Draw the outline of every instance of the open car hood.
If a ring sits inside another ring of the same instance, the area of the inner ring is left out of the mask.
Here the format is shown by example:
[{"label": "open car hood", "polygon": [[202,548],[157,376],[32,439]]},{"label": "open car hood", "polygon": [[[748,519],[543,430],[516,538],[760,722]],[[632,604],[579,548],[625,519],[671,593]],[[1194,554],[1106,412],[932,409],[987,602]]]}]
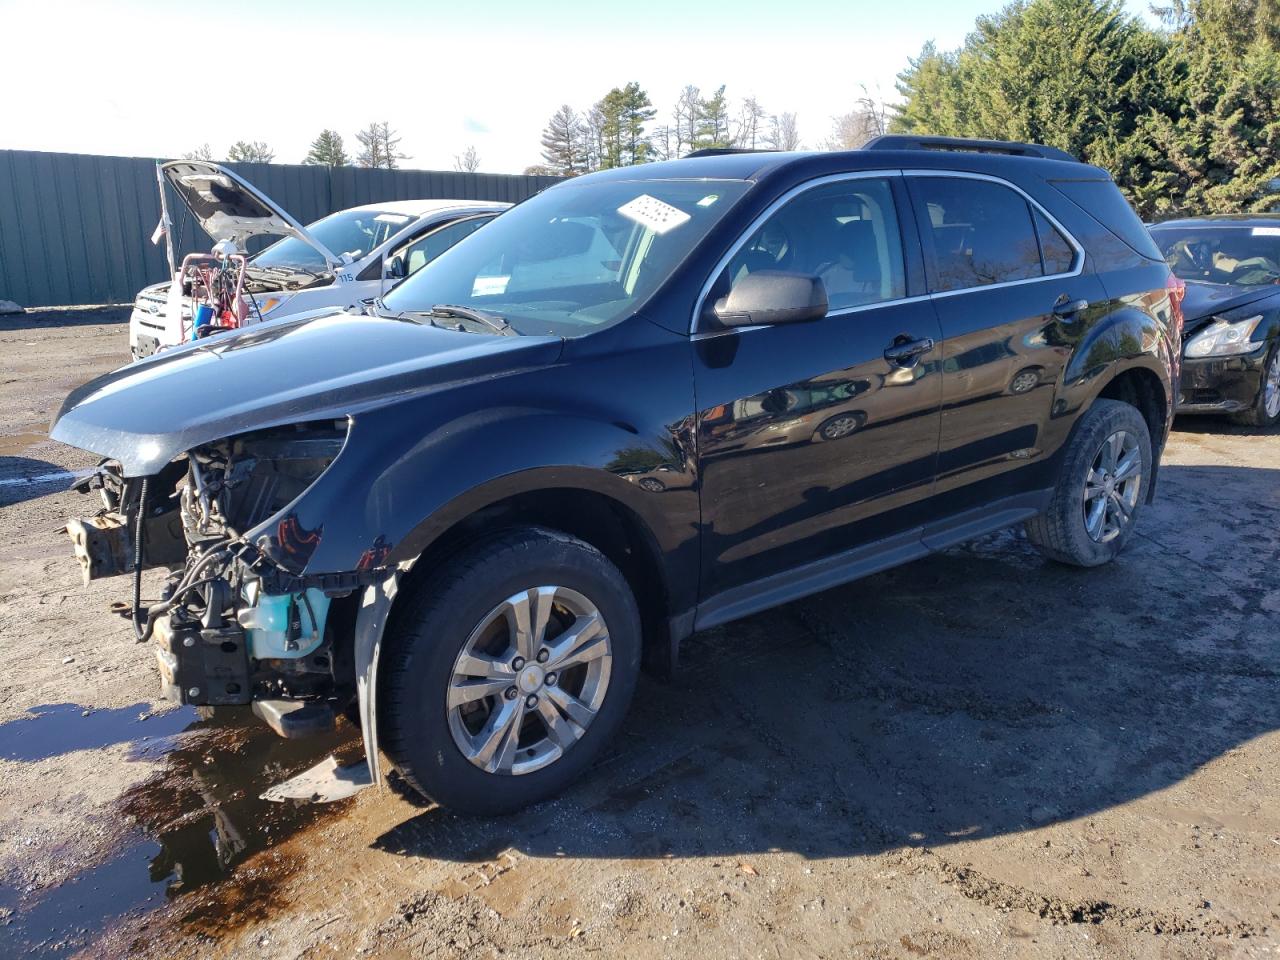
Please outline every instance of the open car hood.
[{"label": "open car hood", "polygon": [[246,238],[263,235],[296,237],[320,253],[332,270],[344,265],[342,259],[329,250],[283,209],[234,172],[218,164],[197,160],[174,160],[161,165],[162,176],[197,220],[204,231],[215,240],[233,240],[243,247]]}]

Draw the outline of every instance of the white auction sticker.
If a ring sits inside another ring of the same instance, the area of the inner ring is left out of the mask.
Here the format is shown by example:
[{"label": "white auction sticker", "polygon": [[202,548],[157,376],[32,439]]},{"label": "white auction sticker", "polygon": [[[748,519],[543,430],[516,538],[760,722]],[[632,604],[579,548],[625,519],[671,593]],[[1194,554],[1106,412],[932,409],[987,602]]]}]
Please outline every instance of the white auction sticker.
[{"label": "white auction sticker", "polygon": [[491,296],[504,294],[511,276],[477,276],[473,283],[472,296]]},{"label": "white auction sticker", "polygon": [[375,221],[396,224],[403,224],[409,221],[410,217],[404,215],[381,213],[374,217]]},{"label": "white auction sticker", "polygon": [[661,235],[691,219],[689,214],[650,195],[643,194],[618,208],[619,213]]},{"label": "white auction sticker", "polygon": [[1257,236],[1280,236],[1280,227],[1274,227],[1265,226],[1261,227],[1256,227],[1252,228],[1252,235]]}]

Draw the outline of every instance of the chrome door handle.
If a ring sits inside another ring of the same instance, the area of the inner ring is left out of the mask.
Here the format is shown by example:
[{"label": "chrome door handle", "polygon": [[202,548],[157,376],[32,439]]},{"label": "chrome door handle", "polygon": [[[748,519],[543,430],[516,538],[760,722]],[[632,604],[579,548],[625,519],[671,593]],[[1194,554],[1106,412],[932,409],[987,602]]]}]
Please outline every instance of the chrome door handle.
[{"label": "chrome door handle", "polygon": [[932,338],[910,339],[904,336],[896,339],[893,344],[884,350],[884,356],[887,361],[902,366],[911,366],[920,355],[930,352],[934,349],[935,343]]}]

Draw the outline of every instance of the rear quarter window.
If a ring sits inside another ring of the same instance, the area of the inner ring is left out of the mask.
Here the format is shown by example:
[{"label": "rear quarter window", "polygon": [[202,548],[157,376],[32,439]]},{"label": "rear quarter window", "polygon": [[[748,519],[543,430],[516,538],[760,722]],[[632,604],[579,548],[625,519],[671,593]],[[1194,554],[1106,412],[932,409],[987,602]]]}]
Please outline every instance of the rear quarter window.
[{"label": "rear quarter window", "polygon": [[1095,179],[1091,180],[1059,180],[1049,181],[1052,185],[1136,252],[1151,260],[1162,261],[1164,258],[1138,217],[1113,181]]}]

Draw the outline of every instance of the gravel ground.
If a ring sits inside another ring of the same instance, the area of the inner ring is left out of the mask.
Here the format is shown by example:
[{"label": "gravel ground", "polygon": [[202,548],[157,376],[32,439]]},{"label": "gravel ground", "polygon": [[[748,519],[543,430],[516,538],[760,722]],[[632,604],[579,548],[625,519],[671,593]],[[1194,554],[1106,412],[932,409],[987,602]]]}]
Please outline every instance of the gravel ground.
[{"label": "gravel ground", "polygon": [[987,958],[1280,956],[1280,435],[1258,435],[1209,420],[1179,423],[1167,454],[1158,503],[1143,513],[1135,542],[1111,568],[1082,572],[1045,563],[1016,531],[1004,533],[694,638],[676,682],[644,681],[615,750],[564,797],[513,817],[482,821],[451,815],[391,788],[325,807],[263,804],[260,789],[332,753],[351,754],[355,734],[346,726],[320,742],[287,743],[234,715],[204,720],[156,701],[151,655],[105,607],[128,591],[122,579],[85,588],[56,527],[90,505],[64,487],[92,458],[44,439],[50,415],[70,387],[124,360],[123,311],[62,312],[0,321],[0,774],[0,955],[201,957],[504,956]]}]

